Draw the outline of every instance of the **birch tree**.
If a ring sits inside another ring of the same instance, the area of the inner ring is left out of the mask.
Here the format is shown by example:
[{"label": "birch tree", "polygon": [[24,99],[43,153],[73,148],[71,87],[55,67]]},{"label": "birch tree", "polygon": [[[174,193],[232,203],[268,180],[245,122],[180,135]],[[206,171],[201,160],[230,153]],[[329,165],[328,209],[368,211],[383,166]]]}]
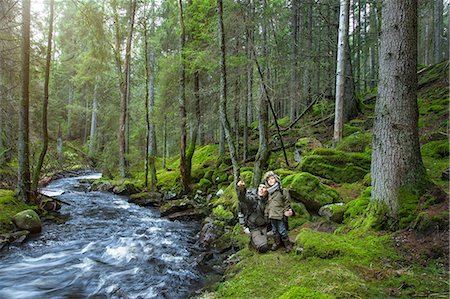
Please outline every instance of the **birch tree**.
[{"label": "birch tree", "polygon": [[338,45],[337,62],[337,66],[336,91],[335,112],[334,131],[333,142],[335,146],[341,141],[343,132],[344,106],[344,95],[346,68],[346,55],[348,39],[349,10],[349,0],[340,0],[340,9],[339,26]]}]

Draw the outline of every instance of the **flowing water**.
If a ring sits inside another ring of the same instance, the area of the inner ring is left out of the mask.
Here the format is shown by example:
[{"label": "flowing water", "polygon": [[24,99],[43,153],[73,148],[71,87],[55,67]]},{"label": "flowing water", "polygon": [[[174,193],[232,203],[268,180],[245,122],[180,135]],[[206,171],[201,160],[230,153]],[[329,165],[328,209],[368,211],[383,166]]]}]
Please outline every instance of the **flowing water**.
[{"label": "flowing water", "polygon": [[128,203],[124,197],[105,192],[85,192],[87,186],[79,180],[99,177],[99,173],[86,176],[56,180],[46,187],[46,191],[53,192],[66,191],[57,198],[65,202],[60,212],[64,214],[70,214],[70,219],[64,224],[45,224],[42,233],[38,237],[19,246],[0,252],[0,298],[174,298],[186,298],[203,278],[195,264],[195,253],[190,249],[195,241],[195,234],[198,230],[198,223],[190,222],[172,222],[159,217],[159,210],[144,208]]}]

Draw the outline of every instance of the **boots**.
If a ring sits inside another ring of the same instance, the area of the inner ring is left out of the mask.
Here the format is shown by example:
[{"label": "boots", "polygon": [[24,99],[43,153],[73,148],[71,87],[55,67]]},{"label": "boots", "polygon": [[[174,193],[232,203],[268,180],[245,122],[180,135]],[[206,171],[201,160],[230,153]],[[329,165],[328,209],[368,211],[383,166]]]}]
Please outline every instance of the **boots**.
[{"label": "boots", "polygon": [[285,252],[288,253],[293,249],[293,245],[291,241],[290,242],[289,238],[283,238],[283,244],[285,248]]},{"label": "boots", "polygon": [[272,251],[275,251],[281,247],[281,240],[280,236],[274,236],[274,243],[271,248]]}]

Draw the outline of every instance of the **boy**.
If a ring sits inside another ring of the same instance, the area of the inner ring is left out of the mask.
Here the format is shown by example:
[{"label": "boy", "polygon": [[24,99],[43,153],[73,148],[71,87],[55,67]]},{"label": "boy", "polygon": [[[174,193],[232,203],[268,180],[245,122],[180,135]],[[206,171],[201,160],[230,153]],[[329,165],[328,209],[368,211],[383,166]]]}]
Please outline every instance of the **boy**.
[{"label": "boy", "polygon": [[281,247],[282,242],[287,252],[292,251],[292,244],[289,239],[287,227],[284,221],[285,217],[289,217],[293,215],[293,211],[290,206],[290,196],[288,190],[282,188],[280,180],[278,176],[272,171],[268,171],[264,177],[264,181],[268,189],[269,196],[265,211],[266,216],[268,217],[271,224],[275,242],[272,247],[273,252],[274,251]]}]

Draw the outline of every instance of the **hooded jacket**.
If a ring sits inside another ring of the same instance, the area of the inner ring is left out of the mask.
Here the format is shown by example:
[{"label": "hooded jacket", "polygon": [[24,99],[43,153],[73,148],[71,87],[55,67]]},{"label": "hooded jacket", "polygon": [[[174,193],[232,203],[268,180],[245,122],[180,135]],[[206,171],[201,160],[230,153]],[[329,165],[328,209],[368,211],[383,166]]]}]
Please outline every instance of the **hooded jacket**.
[{"label": "hooded jacket", "polygon": [[260,197],[257,193],[257,189],[253,189],[247,190],[244,188],[238,188],[238,198],[239,210],[244,216],[245,225],[251,230],[261,227],[265,227],[268,223],[268,219],[265,215],[265,211],[267,202],[266,198]]}]

